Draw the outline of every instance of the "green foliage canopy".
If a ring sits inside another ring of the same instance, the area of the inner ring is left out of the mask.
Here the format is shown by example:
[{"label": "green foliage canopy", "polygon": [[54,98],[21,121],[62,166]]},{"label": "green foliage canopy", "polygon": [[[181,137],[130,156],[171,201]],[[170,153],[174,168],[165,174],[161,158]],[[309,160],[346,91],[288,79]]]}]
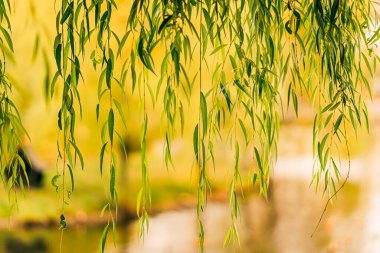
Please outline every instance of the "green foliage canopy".
[{"label": "green foliage canopy", "polygon": [[[299,95],[307,98],[316,109],[313,130],[313,148],[316,159],[313,170],[313,182],[331,196],[339,190],[336,185],[340,177],[339,166],[339,144],[347,140],[347,127],[356,130],[363,125],[368,126],[368,113],[363,97],[371,92],[368,74],[372,77],[379,59],[375,54],[375,44],[380,37],[375,2],[348,0],[253,0],[241,1],[215,0],[159,1],[134,0],[127,10],[118,8],[118,3],[113,0],[61,0],[56,3],[56,34],[53,47],[56,72],[46,88],[49,99],[56,93],[61,94],[61,104],[58,114],[58,138],[59,162],[52,183],[62,193],[61,229],[66,227],[64,212],[67,195],[74,191],[74,177],[72,171],[78,160],[83,170],[84,163],[80,148],[76,145],[75,132],[76,119],[82,115],[82,102],[78,87],[85,79],[80,68],[83,59],[90,57],[94,67],[101,69],[98,85],[98,104],[95,109],[98,121],[100,109],[106,107],[109,114],[101,124],[100,173],[109,177],[109,201],[101,212],[108,211],[111,218],[104,231],[100,246],[103,252],[110,225],[115,230],[115,217],[117,213],[117,191],[115,186],[117,162],[115,143],[124,144],[121,134],[115,127],[115,121],[118,117],[126,128],[123,101],[119,101],[114,94],[115,90],[125,92],[128,88],[140,97],[141,125],[141,166],[142,186],[137,198],[137,214],[139,218],[141,237],[149,225],[148,212],[151,199],[149,185],[149,167],[147,161],[148,100],[164,105],[165,146],[164,160],[167,167],[172,166],[171,143],[177,128],[183,132],[185,122],[184,107],[191,106],[199,117],[193,132],[193,149],[198,171],[197,206],[200,248],[203,249],[204,234],[201,216],[211,187],[207,168],[214,163],[214,141],[223,138],[232,144],[235,155],[234,173],[230,181],[231,228],[227,231],[225,243],[239,239],[235,222],[239,213],[237,192],[241,181],[239,160],[242,146],[251,147],[253,159],[257,166],[251,169],[250,180],[263,196],[267,196],[271,167],[275,163],[280,120],[284,110],[292,107],[298,116]],[[11,97],[12,85],[6,77],[6,61],[11,61],[13,48],[9,18],[11,2],[0,0],[0,47],[3,57],[0,67],[0,175],[10,193],[15,185],[22,185],[18,164],[23,164],[16,151],[26,133]],[[112,29],[114,12],[125,12],[125,32],[121,35]],[[7,180],[4,173],[7,167],[12,167],[12,176]],[[153,55],[159,50],[163,52],[162,60]],[[153,76],[158,80],[156,85],[150,84]],[[202,82],[205,75],[209,76],[210,82]],[[190,103],[192,97],[197,97],[197,103]],[[244,143],[239,142],[239,135],[244,137]]]}]

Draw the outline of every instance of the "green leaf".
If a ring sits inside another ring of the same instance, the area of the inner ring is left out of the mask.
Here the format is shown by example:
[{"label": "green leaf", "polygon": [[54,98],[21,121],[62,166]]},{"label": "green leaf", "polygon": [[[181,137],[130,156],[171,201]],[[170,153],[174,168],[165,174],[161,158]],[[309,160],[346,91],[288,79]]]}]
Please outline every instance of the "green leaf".
[{"label": "green leaf", "polygon": [[296,18],[296,22],[294,32],[296,35],[298,31],[300,26],[301,21],[301,17],[298,11],[296,10],[294,10],[293,13]]},{"label": "green leaf", "polygon": [[268,39],[269,43],[269,50],[270,60],[271,64],[269,65],[273,66],[274,60],[274,53],[275,53],[273,40],[271,36],[269,35]]},{"label": "green leaf", "polygon": [[323,163],[323,166],[321,167],[326,168],[327,162],[329,158],[330,154],[330,152],[329,154],[330,148],[327,148],[325,152]]},{"label": "green leaf", "polygon": [[81,167],[82,171],[84,168],[84,160],[82,154],[76,144],[71,140],[69,140],[75,151],[76,155],[78,155],[79,159],[80,159]]},{"label": "green leaf", "polygon": [[285,24],[285,28],[288,33],[291,34],[293,33],[291,28],[290,25],[290,21],[287,21]]},{"label": "green leaf", "polygon": [[305,55],[306,53],[306,49],[304,43],[302,39],[298,33],[296,33],[295,36],[298,42],[299,46],[300,46],[302,51],[302,55]]},{"label": "green leaf", "polygon": [[252,186],[254,187],[256,183],[257,179],[258,178],[257,173],[254,173],[254,174],[252,182]]},{"label": "green leaf", "polygon": [[363,58],[367,68],[370,73],[371,77],[373,77],[373,74],[372,69],[367,57],[363,52],[362,54]]},{"label": "green leaf", "polygon": [[246,144],[247,146],[249,141],[248,139],[247,132],[245,127],[244,124],[241,119],[239,119],[239,123],[245,138]]},{"label": "green leaf", "polygon": [[104,143],[101,149],[100,156],[100,173],[102,176],[103,166],[103,162],[105,150],[108,143],[107,141],[106,143]]},{"label": "green leaf", "polygon": [[108,203],[104,205],[100,213],[100,217],[103,217],[104,213],[106,209],[106,208],[110,206],[110,203]]},{"label": "green leaf", "polygon": [[96,119],[98,123],[99,120],[99,116],[100,104],[98,103],[96,107]]},{"label": "green leaf", "polygon": [[[318,157],[321,168],[323,165],[323,147],[321,143],[319,141],[318,144]],[[324,167],[323,168],[324,170]]]},{"label": "green leaf", "polygon": [[138,217],[140,217],[140,211],[142,196],[143,192],[143,188],[142,187],[139,191],[138,195],[137,193],[136,208],[136,212]]},{"label": "green leaf", "polygon": [[298,117],[298,99],[296,94],[293,90],[292,95],[293,106],[297,117]]},{"label": "green leaf", "polygon": [[334,134],[336,134],[337,130],[338,130],[344,115],[342,113],[338,118],[334,125]]},{"label": "green leaf", "polygon": [[74,2],[71,2],[67,7],[62,16],[62,18],[60,22],[60,24],[63,24],[69,17],[73,12],[73,8]]},{"label": "green leaf", "polygon": [[120,42],[117,53],[117,56],[121,56],[121,53],[127,39],[131,31],[129,29],[126,34],[123,37]]},{"label": "green leaf", "polygon": [[104,253],[105,243],[106,243],[107,237],[109,230],[109,224],[107,224],[103,231],[103,233],[101,239],[100,252],[103,253]]},{"label": "green leaf", "polygon": [[366,109],[361,110],[363,111],[365,120],[365,124],[367,132],[370,133],[369,122],[368,113]]},{"label": "green leaf", "polygon": [[113,99],[113,101],[117,109],[122,120],[123,124],[126,130],[127,127],[125,117],[121,104],[115,99]]},{"label": "green leaf", "polygon": [[196,157],[196,160],[199,162],[198,142],[198,124],[197,124],[194,130],[193,135],[193,143],[194,153]]},{"label": "green leaf", "polygon": [[331,9],[330,22],[333,23],[334,23],[337,11],[338,11],[339,4],[339,0],[334,0],[334,2]]},{"label": "green leaf", "polygon": [[114,115],[112,107],[109,112],[108,119],[108,125],[109,135],[111,146],[113,145],[114,126]]},{"label": "green leaf", "polygon": [[337,180],[339,180],[340,176],[340,173],[338,168],[334,160],[334,159],[331,158],[331,159],[333,166],[335,175]]},{"label": "green leaf", "polygon": [[57,194],[58,192],[59,187],[58,184],[58,179],[59,179],[61,175],[58,174],[54,176],[51,180],[51,184],[54,188],[55,187]]},{"label": "green leaf", "polygon": [[168,15],[163,21],[159,27],[158,32],[159,35],[162,31],[168,24],[173,17],[173,15]]},{"label": "green leaf", "polygon": [[210,54],[210,56],[214,55],[215,54],[219,51],[221,50],[229,44],[222,44],[214,48]]},{"label": "green leaf", "polygon": [[202,118],[202,123],[203,129],[202,136],[204,137],[207,133],[208,124],[207,115],[207,105],[205,97],[202,91],[200,94],[200,102]]},{"label": "green leaf", "polygon": [[1,26],[0,25],[1,30],[8,45],[9,49],[13,52],[14,52],[14,49],[12,39],[10,35],[6,29],[5,29]]},{"label": "green leaf", "polygon": [[[153,65],[153,61],[151,56],[144,48],[144,37],[141,37],[138,43],[137,51],[140,59],[144,66],[148,69],[153,73],[155,73],[154,70]],[[139,35],[142,36],[144,35]]]},{"label": "green leaf", "polygon": [[74,190],[74,178],[71,166],[68,164],[67,163],[67,168],[68,166],[71,182],[71,192],[75,191]]},{"label": "green leaf", "polygon": [[178,82],[179,82],[180,66],[180,54],[179,54],[177,49],[175,45],[173,43],[171,46],[171,53],[172,59],[174,63],[175,75],[176,79],[174,79]]},{"label": "green leaf", "polygon": [[264,174],[263,167],[262,165],[260,156],[258,151],[256,147],[255,146],[254,150],[257,163],[260,171],[262,175]]},{"label": "green leaf", "polygon": [[113,164],[111,165],[110,178],[110,191],[112,202],[115,202],[115,179],[116,181],[115,168]]},{"label": "green leaf", "polygon": [[321,142],[318,142],[318,156],[319,162],[323,170],[324,169],[325,169],[324,165],[323,152],[324,149],[326,144],[327,139],[329,135],[329,133],[327,133],[323,138]]},{"label": "green leaf", "polygon": [[106,82],[108,89],[111,89],[111,81],[113,68],[113,64],[111,59],[108,59],[107,63],[106,74]]},{"label": "green leaf", "polygon": [[223,243],[223,248],[224,248],[230,243],[232,236],[231,230],[232,228],[230,227],[227,232],[224,238]]},{"label": "green leaf", "polygon": [[243,92],[249,97],[251,97],[249,93],[245,87],[241,85],[242,84],[238,81],[240,80],[236,80],[234,81],[234,85],[235,85]]},{"label": "green leaf", "polygon": [[60,109],[58,113],[58,126],[61,131],[62,129],[62,109]]},{"label": "green leaf", "polygon": [[62,48],[62,44],[59,43],[56,48],[55,51],[55,58],[58,70],[58,71],[62,76],[61,65],[61,60]]},{"label": "green leaf", "polygon": [[329,133],[327,133],[322,140],[321,144],[322,148],[322,150],[325,146],[325,144],[329,135]]}]

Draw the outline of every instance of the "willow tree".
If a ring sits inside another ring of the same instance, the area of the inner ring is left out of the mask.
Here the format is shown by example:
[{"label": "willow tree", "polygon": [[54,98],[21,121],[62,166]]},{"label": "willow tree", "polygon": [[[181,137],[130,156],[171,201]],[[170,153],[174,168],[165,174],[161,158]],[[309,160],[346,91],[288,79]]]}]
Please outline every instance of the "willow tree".
[{"label": "willow tree", "polygon": [[[368,73],[373,77],[379,58],[374,54],[375,44],[379,38],[378,18],[373,1],[367,0],[274,0],[227,1],[223,0],[152,1],[134,0],[129,6],[119,10],[117,0],[61,0],[56,2],[56,33],[53,50],[57,70],[47,88],[50,98],[59,93],[61,104],[58,114],[58,140],[59,162],[52,183],[60,191],[62,198],[61,230],[66,228],[64,209],[68,194],[74,191],[74,177],[72,172],[78,160],[83,170],[84,162],[75,137],[76,120],[82,116],[81,95],[77,87],[86,81],[81,70],[82,61],[88,57],[99,72],[97,119],[101,108],[108,110],[100,135],[103,144],[100,148],[100,173],[109,177],[109,201],[102,210],[109,212],[110,219],[104,230],[101,242],[103,252],[109,228],[115,229],[115,218],[117,214],[117,190],[115,185],[117,164],[116,143],[124,144],[121,135],[115,128],[115,119],[120,118],[126,128],[123,102],[118,100],[114,92],[131,90],[139,97],[141,120],[141,189],[137,197],[137,211],[140,227],[139,234],[143,236],[148,226],[148,213],[151,200],[146,135],[149,124],[148,101],[163,104],[165,150],[163,155],[166,166],[172,166],[171,143],[175,133],[182,132],[186,119],[184,108],[191,107],[198,116],[198,122],[193,127],[193,149],[198,172],[197,209],[200,248],[203,252],[204,232],[201,217],[211,188],[209,169],[214,164],[214,142],[220,139],[233,144],[235,163],[233,176],[229,179],[231,225],[226,235],[225,243],[238,239],[236,220],[239,213],[238,192],[241,179],[239,162],[242,146],[251,147],[254,164],[247,180],[266,198],[272,166],[276,159],[281,113],[290,106],[298,116],[298,99],[300,95],[307,98],[316,111],[312,133],[315,162],[313,168],[313,182],[332,198],[339,191],[348,178],[348,174],[340,181],[339,144],[346,145],[348,150],[347,132],[350,127],[355,131],[363,125],[368,126],[368,114],[363,96],[372,95]],[[6,62],[10,60],[13,49],[9,16],[12,3],[0,0],[1,37],[0,42],[3,59],[0,65],[0,137],[1,147],[0,166],[1,177],[10,197],[15,185],[23,185],[19,163],[23,164],[16,151],[21,144],[21,137],[26,133],[12,99],[12,85],[6,77]],[[112,29],[115,12],[124,12],[125,32],[121,34]],[[5,168],[11,168],[12,177],[5,177]],[[162,59],[153,56],[159,50],[164,53]],[[239,142],[239,135],[244,137],[244,143]],[[203,82],[205,74],[211,82]],[[153,86],[152,80],[158,80]]]}]

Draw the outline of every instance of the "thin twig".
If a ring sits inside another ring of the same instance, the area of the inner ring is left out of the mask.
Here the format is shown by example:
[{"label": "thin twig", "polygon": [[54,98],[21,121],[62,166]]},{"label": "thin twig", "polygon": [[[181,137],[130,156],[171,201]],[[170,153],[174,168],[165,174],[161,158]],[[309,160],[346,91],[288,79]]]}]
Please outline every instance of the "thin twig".
[{"label": "thin twig", "polygon": [[345,178],[343,182],[339,188],[327,201],[324,207],[324,209],[314,230],[312,234],[311,233],[311,237],[313,237],[319,227],[324,216],[327,210],[327,208],[332,199],[337,196],[337,195],[347,182],[349,178],[351,167],[351,162],[350,153],[348,145],[347,135],[346,128],[346,123],[344,122],[345,141],[348,158],[348,170]]}]

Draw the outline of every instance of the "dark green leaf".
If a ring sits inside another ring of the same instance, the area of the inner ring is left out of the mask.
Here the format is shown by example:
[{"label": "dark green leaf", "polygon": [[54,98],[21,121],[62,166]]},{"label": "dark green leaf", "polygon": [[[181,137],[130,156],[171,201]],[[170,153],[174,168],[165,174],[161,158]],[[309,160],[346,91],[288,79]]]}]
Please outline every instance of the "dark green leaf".
[{"label": "dark green leaf", "polygon": [[62,44],[58,44],[55,50],[55,58],[58,70],[60,74],[62,74],[61,67],[61,62],[62,48]]},{"label": "dark green leaf", "polygon": [[108,59],[107,63],[106,74],[106,82],[108,89],[111,89],[111,81],[113,69],[113,64],[111,59]]},{"label": "dark green leaf", "polygon": [[8,45],[9,48],[13,53],[14,49],[12,39],[10,35],[6,29],[5,29],[1,26],[0,25],[1,30]]},{"label": "dark green leaf", "polygon": [[158,32],[159,35],[162,31],[168,24],[173,17],[173,15],[168,15],[163,21],[159,27]]},{"label": "dark green leaf", "polygon": [[334,2],[331,9],[330,22],[333,23],[334,23],[337,11],[338,11],[339,5],[339,0],[334,0]]},{"label": "dark green leaf", "polygon": [[198,143],[198,136],[199,138],[198,129],[198,124],[197,124],[194,130],[193,135],[193,145],[194,151],[196,158],[197,161],[199,162]]},{"label": "dark green leaf", "polygon": [[113,164],[111,165],[110,178],[110,191],[112,202],[115,202],[115,179],[116,181],[115,168]]},{"label": "dark green leaf", "polygon": [[334,125],[334,135],[336,133],[339,128],[340,125],[344,115],[342,113],[338,118]]},{"label": "dark green leaf", "polygon": [[98,123],[99,120],[99,116],[100,104],[97,104],[96,109],[96,119]]},{"label": "dark green leaf", "polygon": [[207,133],[208,123],[207,110],[207,106],[206,99],[202,91],[200,94],[200,102],[202,118],[202,123],[203,129],[202,136],[204,137]]},{"label": "dark green leaf", "polygon": [[71,2],[67,7],[62,16],[62,18],[60,22],[62,24],[68,19],[71,14],[72,16],[73,10],[73,8],[74,2]]},{"label": "dark green leaf", "polygon": [[109,136],[111,145],[112,147],[113,142],[114,126],[114,115],[112,107],[109,112],[108,119],[108,124]]},{"label": "dark green leaf", "polygon": [[71,192],[75,191],[74,190],[74,178],[72,169],[70,165],[68,163],[67,166],[68,167],[71,181]]},{"label": "dark green leaf", "polygon": [[288,33],[291,34],[293,33],[291,28],[290,25],[290,21],[287,21],[285,25],[285,28]]},{"label": "dark green leaf", "polygon": [[104,143],[101,149],[100,156],[100,173],[102,176],[103,168],[103,162],[105,150],[107,146],[108,142],[107,142],[105,143]]},{"label": "dark green leaf", "polygon": [[109,230],[109,224],[107,224],[103,231],[103,233],[101,239],[101,243],[100,248],[101,248],[100,252],[103,253],[104,253],[105,244],[107,239],[107,237]]}]

